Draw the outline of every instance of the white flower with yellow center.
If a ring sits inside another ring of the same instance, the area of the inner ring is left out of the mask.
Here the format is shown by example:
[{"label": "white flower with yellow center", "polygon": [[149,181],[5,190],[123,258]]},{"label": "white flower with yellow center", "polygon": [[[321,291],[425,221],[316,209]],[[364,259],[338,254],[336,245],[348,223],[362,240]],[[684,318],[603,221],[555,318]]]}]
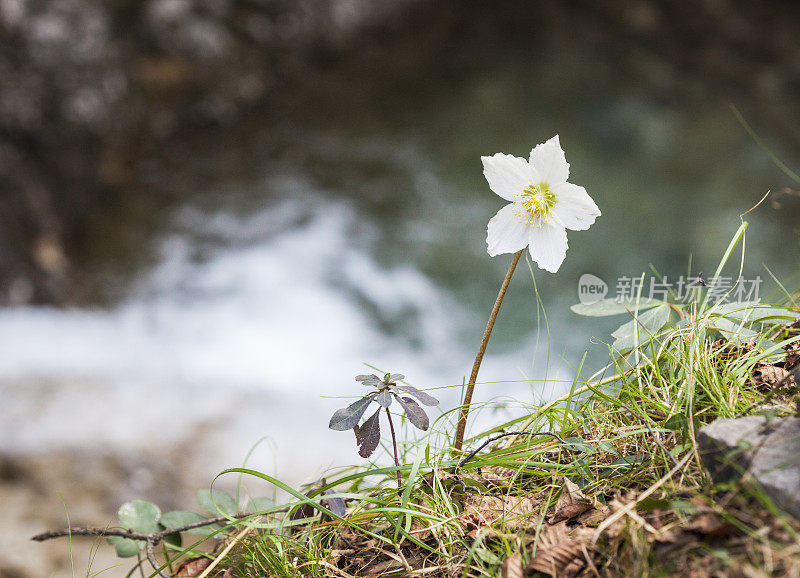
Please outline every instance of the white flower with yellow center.
[{"label": "white flower with yellow center", "polygon": [[511,203],[503,208],[489,221],[487,239],[488,253],[492,256],[504,253],[514,253],[528,246],[532,260],[542,268],[553,273],[558,270],[565,257],[568,246],[566,229],[575,230],[587,230],[602,213],[583,187],[568,183],[569,165],[556,135],[545,143],[537,145],[531,152],[529,161],[510,155],[498,153],[490,157],[483,156],[484,174],[492,191]]}]

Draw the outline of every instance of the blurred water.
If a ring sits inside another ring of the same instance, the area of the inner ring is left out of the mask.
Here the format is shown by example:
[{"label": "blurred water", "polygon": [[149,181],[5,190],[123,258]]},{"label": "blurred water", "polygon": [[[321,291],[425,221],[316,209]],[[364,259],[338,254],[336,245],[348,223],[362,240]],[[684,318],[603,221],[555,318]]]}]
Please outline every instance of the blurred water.
[{"label": "blurred water", "polygon": [[[379,90],[370,101],[346,105],[346,92],[331,95],[329,110],[293,108],[284,118],[263,120],[222,135],[179,143],[161,166],[142,169],[157,188],[171,188],[183,201],[158,218],[143,267],[121,264],[120,290],[112,306],[75,309],[25,308],[0,310],[0,395],[9,400],[0,409],[0,448],[22,450],[64,445],[124,445],[134,434],[164,421],[171,412],[132,411],[130,391],[163,392],[168,406],[199,395],[212,397],[206,405],[194,405],[171,421],[193,423],[221,410],[251,416],[238,421],[236,456],[262,435],[273,436],[288,456],[280,463],[296,477],[345,457],[325,451],[327,417],[346,401],[323,396],[358,396],[354,375],[365,372],[364,362],[407,375],[410,383],[435,390],[447,409],[458,402],[458,385],[466,374],[509,257],[489,258],[485,251],[485,223],[504,203],[490,192],[481,174],[480,155],[504,152],[526,157],[531,147],[558,132],[572,168],[571,181],[585,186],[604,213],[588,232],[570,232],[568,257],[556,276],[533,269],[550,327],[538,316],[531,272],[521,265],[499,319],[480,379],[491,383],[478,388],[478,400],[510,396],[529,404],[563,390],[564,383],[535,381],[545,377],[567,379],[587,348],[590,368],[602,361],[604,348],[589,339],[607,335],[614,321],[582,319],[567,310],[577,299],[577,279],[588,271],[606,280],[613,290],[617,276],[648,273],[650,263],[670,278],[686,273],[691,254],[692,273],[713,271],[743,213],[767,191],[791,184],[747,136],[728,109],[728,94],[712,92],[668,100],[620,70],[594,69],[590,60],[555,52],[542,59],[511,58],[495,71],[478,70],[455,85],[432,77],[427,92],[387,102]],[[750,215],[745,275],[766,275],[762,263],[784,278],[798,272],[797,202],[789,199],[779,211],[767,204]],[[99,399],[92,394],[57,397],[64,412],[73,403],[91,416],[68,430],[48,411],[33,417],[23,411],[26,387],[36,399],[47,395],[36,384],[94,383],[114,393]],[[763,128],[763,134],[789,164],[800,155]],[[264,407],[245,396],[262,391]],[[117,226],[135,228],[142,223],[122,220]],[[488,413],[485,422],[508,416]],[[318,447],[313,457],[302,448]]]}]

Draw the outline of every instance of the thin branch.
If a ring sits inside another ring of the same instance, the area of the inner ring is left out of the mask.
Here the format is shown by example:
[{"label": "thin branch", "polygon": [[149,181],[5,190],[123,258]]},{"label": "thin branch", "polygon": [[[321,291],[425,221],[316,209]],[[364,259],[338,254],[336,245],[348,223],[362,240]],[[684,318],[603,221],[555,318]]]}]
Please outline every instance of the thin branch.
[{"label": "thin branch", "polygon": [[213,524],[230,522],[231,518],[240,519],[252,516],[252,513],[239,513],[231,516],[221,516],[163,530],[149,534],[136,532],[129,530],[92,527],[75,527],[41,533],[34,536],[30,539],[39,542],[61,537],[74,536],[91,536],[122,537],[140,541],[152,541],[155,546],[168,535],[178,533]]},{"label": "thin branch", "polygon": [[488,439],[477,448],[471,452],[465,457],[455,466],[454,470],[458,470],[474,457],[485,447],[489,444],[499,439],[510,436],[519,435],[525,435],[534,436],[545,435],[554,437],[563,444],[566,442],[557,434],[552,432],[533,432],[523,431],[521,432],[512,432],[500,434],[492,437]]},{"label": "thin branch", "polygon": [[161,566],[155,557],[154,550],[154,543],[152,539],[148,539],[146,542],[146,552],[147,558],[154,570],[163,578],[170,578],[169,576],[160,571]]},{"label": "thin branch", "polygon": [[474,363],[462,406],[461,406],[454,447],[458,452],[462,449],[468,414],[480,366],[498,313],[512,276],[519,260],[524,250],[516,252],[501,286],[495,303],[492,310],[477,353]]}]

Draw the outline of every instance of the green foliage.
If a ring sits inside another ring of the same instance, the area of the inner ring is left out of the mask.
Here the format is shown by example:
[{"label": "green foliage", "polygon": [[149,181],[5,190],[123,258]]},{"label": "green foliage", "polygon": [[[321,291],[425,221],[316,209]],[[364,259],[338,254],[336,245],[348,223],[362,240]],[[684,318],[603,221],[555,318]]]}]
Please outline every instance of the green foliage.
[{"label": "green foliage", "polygon": [[[163,528],[160,523],[161,511],[155,504],[142,500],[133,500],[123,504],[118,510],[117,514],[122,528],[138,533],[147,534],[157,532]],[[144,546],[146,542],[115,536],[107,539],[108,543],[114,546],[118,556],[122,558],[136,556]]]},{"label": "green foliage", "polygon": [[122,527],[133,531],[147,534],[159,531],[160,527],[159,523],[161,516],[161,511],[155,504],[142,500],[137,499],[127,502],[120,507],[118,511],[118,517]]},{"label": "green foliage", "polygon": [[204,489],[197,492],[197,500],[199,505],[206,511],[214,516],[226,515],[231,516],[238,512],[238,507],[234,498],[229,494],[221,490],[209,489]]},{"label": "green foliage", "polygon": [[121,537],[114,536],[107,538],[107,542],[111,545],[115,547],[117,556],[121,558],[133,557],[137,555],[145,545],[145,541],[138,541]]}]

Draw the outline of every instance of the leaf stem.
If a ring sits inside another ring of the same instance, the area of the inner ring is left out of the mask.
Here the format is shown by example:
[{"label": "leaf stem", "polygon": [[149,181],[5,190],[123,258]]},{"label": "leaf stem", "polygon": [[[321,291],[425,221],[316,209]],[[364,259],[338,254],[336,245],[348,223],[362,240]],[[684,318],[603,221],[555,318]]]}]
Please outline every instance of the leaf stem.
[{"label": "leaf stem", "polygon": [[501,286],[496,300],[492,310],[476,356],[467,388],[463,403],[461,407],[455,441],[455,449],[459,451],[462,449],[463,442],[469,410],[479,369],[496,319],[501,305],[513,274],[519,260],[524,250],[516,252]]},{"label": "leaf stem", "polygon": [[[395,431],[391,414],[388,407],[385,408],[389,423],[392,439],[394,454],[395,465],[399,467],[400,465],[397,446]],[[402,489],[402,481],[401,474],[398,469],[396,472],[397,475],[398,489]]]}]

